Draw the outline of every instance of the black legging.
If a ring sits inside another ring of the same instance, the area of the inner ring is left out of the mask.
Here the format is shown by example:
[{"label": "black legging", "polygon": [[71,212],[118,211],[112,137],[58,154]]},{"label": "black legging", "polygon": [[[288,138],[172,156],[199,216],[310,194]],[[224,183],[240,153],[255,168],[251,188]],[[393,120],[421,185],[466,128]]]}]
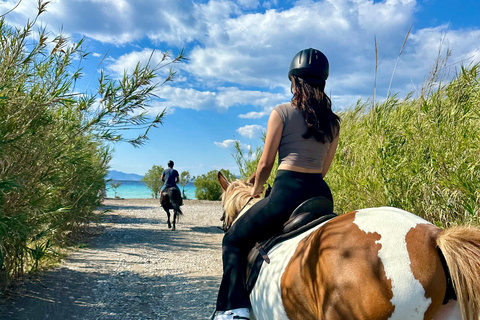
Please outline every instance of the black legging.
[{"label": "black legging", "polygon": [[225,234],[222,245],[223,275],[217,300],[217,311],[224,311],[238,308],[251,307],[245,284],[245,276],[248,252],[254,247],[255,243],[265,241],[281,230],[295,208],[304,201],[312,197],[323,196],[334,202],[330,189],[320,174],[302,173],[284,170],[278,170],[270,195],[266,198],[261,200],[249,209],[245,214],[241,216]]}]

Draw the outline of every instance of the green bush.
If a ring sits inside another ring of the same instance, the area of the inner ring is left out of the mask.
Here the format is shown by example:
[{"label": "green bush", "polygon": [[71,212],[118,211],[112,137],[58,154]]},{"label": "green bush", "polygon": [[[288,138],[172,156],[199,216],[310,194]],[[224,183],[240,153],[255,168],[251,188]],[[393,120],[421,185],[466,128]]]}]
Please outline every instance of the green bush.
[{"label": "green bush", "polygon": [[[112,152],[104,142],[126,141],[137,147],[146,141],[148,130],[162,123],[163,112],[152,118],[148,117],[145,110],[156,87],[162,83],[154,82],[158,69],[166,65],[136,67],[131,75],[125,74],[121,80],[112,80],[102,73],[99,78],[98,91],[91,93],[78,93],[75,83],[82,76],[80,68],[75,68],[87,55],[81,48],[82,41],[74,45],[62,35],[50,40],[44,29],[40,29],[38,36],[31,36],[38,16],[21,29],[6,25],[4,18],[0,18],[0,274],[5,274],[9,278],[20,276],[29,268],[35,270],[39,267],[39,260],[46,256],[51,247],[64,244],[70,234],[94,218],[93,210],[100,205],[101,191],[105,189],[105,178]],[[130,128],[145,128],[138,137],[127,137]],[[40,1],[38,15],[45,11],[45,3]],[[7,286],[3,275],[0,280],[0,288]],[[184,58],[182,53],[172,61],[179,62]],[[173,79],[171,71],[166,81]]]},{"label": "green bush", "polygon": [[[218,170],[213,170],[209,172],[196,177],[194,184],[195,188],[195,195],[198,200],[220,200],[222,194],[222,190],[220,185],[218,181]],[[221,169],[222,173],[227,179],[231,181],[236,179],[234,175],[227,170]]]},{"label": "green bush", "polygon": [[187,184],[195,180],[195,177],[190,175],[189,171],[185,171],[181,172],[179,180],[179,185],[182,186],[182,197],[183,199],[187,199],[187,197],[185,193],[185,188]]},{"label": "green bush", "polygon": [[161,189],[164,184],[165,183],[161,180],[161,176],[164,170],[163,166],[159,165],[153,165],[151,169],[150,168],[144,176],[143,176],[142,180],[151,191],[152,189],[152,194],[153,198],[158,199],[161,191]]}]

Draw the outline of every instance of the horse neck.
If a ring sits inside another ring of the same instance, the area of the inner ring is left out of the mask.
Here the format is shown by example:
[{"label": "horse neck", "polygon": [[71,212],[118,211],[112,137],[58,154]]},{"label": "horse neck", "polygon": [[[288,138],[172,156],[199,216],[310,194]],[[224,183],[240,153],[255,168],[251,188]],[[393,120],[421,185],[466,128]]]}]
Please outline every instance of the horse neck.
[{"label": "horse neck", "polygon": [[249,196],[248,198],[246,197],[237,204],[237,208],[241,208],[239,213],[237,214],[236,215],[233,222],[232,221],[232,225],[242,216],[255,204],[260,200],[262,199],[260,198],[252,198]]},{"label": "horse neck", "polygon": [[251,201],[247,200],[248,202],[249,203],[244,203],[242,207],[244,208],[237,214],[237,216],[233,222],[234,223],[242,216],[256,203],[261,199],[259,198],[251,198]]}]

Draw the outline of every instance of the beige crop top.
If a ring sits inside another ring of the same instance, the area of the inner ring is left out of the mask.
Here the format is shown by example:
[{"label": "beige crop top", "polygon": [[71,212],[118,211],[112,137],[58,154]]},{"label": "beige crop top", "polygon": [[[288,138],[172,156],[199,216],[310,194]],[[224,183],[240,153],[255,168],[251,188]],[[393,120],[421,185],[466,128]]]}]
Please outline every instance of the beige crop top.
[{"label": "beige crop top", "polygon": [[283,123],[283,132],[278,150],[279,156],[279,164],[284,163],[308,169],[317,169],[322,170],[324,161],[331,143],[328,141],[325,143],[319,142],[313,137],[305,140],[302,136],[307,130],[307,125],[304,119],[301,111],[295,108],[290,103],[287,103],[276,106],[274,110],[278,113]]}]

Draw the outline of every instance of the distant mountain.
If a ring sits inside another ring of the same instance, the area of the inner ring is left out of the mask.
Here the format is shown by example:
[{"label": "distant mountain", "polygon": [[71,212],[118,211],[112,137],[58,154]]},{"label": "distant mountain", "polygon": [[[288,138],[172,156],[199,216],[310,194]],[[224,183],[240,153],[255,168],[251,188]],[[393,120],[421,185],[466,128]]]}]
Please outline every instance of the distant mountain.
[{"label": "distant mountain", "polygon": [[130,173],[126,173],[119,171],[114,170],[110,170],[107,176],[107,179],[117,180],[130,181],[139,181],[141,180],[143,176],[136,174]]}]

